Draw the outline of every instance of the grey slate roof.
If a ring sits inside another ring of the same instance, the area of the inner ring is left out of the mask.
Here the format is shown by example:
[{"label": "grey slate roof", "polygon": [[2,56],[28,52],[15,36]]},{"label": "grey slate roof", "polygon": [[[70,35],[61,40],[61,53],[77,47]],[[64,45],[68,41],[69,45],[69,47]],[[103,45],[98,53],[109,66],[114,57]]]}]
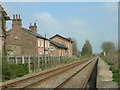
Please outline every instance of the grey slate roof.
[{"label": "grey slate roof", "polygon": [[49,39],[55,38],[54,37],[58,36],[68,41],[69,41],[73,42],[71,38],[66,38],[58,34],[55,35]]},{"label": "grey slate roof", "polygon": [[54,41],[50,40],[50,43],[60,48],[69,49],[67,47],[61,44]]},{"label": "grey slate roof", "polygon": [[39,38],[40,38],[44,39],[49,40],[36,32],[34,32],[26,28],[22,28],[24,27],[20,28],[22,29],[35,36]]}]

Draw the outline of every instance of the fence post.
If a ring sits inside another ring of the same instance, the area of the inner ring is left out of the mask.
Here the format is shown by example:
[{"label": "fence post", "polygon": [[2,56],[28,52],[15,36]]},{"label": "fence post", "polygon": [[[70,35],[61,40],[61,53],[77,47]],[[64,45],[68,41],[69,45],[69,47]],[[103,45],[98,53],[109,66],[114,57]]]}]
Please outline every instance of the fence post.
[{"label": "fence post", "polygon": [[42,58],[42,70],[45,68],[44,57],[43,55]]},{"label": "fence post", "polygon": [[61,56],[59,56],[59,64],[61,64]]},{"label": "fence post", "polygon": [[45,70],[47,66],[47,64],[46,55],[44,55],[45,63],[44,62],[45,66]]},{"label": "fence post", "polygon": [[30,56],[28,56],[28,71],[31,72],[30,67]]},{"label": "fence post", "polygon": [[38,55],[38,71],[40,68],[40,57]]},{"label": "fence post", "polygon": [[9,63],[9,56],[7,56],[7,60]]},{"label": "fence post", "polygon": [[15,62],[17,65],[17,56],[15,56]]},{"label": "fence post", "polygon": [[24,56],[22,56],[22,64],[24,64]]}]

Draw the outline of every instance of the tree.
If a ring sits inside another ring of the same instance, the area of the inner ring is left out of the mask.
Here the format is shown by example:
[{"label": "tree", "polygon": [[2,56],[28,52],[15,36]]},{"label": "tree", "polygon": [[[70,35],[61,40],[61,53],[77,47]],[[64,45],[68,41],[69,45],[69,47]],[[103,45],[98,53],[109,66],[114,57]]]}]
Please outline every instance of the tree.
[{"label": "tree", "polygon": [[73,41],[72,48],[74,54],[77,54],[79,51],[77,46],[77,42],[75,38],[73,38],[72,41]]},{"label": "tree", "polygon": [[105,54],[108,54],[108,52],[115,52],[115,46],[113,42],[105,42],[101,45],[101,50],[102,48],[103,52],[105,52]]},{"label": "tree", "polygon": [[91,55],[92,53],[92,47],[89,41],[90,40],[86,40],[86,41],[82,49],[81,54],[82,55]]}]

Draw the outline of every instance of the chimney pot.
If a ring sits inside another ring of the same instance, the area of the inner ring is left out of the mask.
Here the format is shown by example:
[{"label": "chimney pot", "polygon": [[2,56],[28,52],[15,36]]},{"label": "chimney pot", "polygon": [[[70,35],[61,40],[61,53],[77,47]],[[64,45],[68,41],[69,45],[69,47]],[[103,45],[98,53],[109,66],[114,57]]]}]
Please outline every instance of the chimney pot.
[{"label": "chimney pot", "polygon": [[14,16],[13,14],[12,26],[12,28],[21,28],[22,26],[22,20],[20,18],[20,14],[15,14]]},{"label": "chimney pot", "polygon": [[13,19],[15,19],[15,15],[13,15]]},{"label": "chimney pot", "polygon": [[17,18],[17,13],[16,15],[16,20]]},{"label": "chimney pot", "polygon": [[36,26],[36,23],[34,23],[34,26]]},{"label": "chimney pot", "polygon": [[19,20],[20,18],[20,13],[19,15]]},{"label": "chimney pot", "polygon": [[33,26],[32,23],[30,23],[29,30],[36,32],[37,32],[37,27],[35,22]]},{"label": "chimney pot", "polygon": [[16,15],[16,19],[19,19],[19,15],[17,13]]},{"label": "chimney pot", "polygon": [[30,26],[32,26],[32,23],[30,23]]}]

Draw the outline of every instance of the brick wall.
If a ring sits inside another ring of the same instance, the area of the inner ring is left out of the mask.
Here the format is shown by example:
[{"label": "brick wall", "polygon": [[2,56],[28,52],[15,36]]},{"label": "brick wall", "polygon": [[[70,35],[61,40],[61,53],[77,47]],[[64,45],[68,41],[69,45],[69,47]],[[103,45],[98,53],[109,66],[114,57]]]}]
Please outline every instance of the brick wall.
[{"label": "brick wall", "polygon": [[61,53],[59,48],[51,44],[50,47],[50,54],[53,56],[60,56]]},{"label": "brick wall", "polygon": [[[38,50],[38,54],[44,54],[44,39],[40,38],[37,38],[38,46],[37,44]],[[47,40],[45,40],[45,51],[46,49],[45,53],[47,54],[50,54],[49,47],[50,42]]]},{"label": "brick wall", "polygon": [[58,43],[62,43],[60,44],[64,43],[64,45],[68,48],[67,53],[68,53],[68,57],[72,57],[72,43],[69,41],[58,36],[57,36],[53,38],[52,39],[52,40],[57,42]]},{"label": "brick wall", "polygon": [[66,56],[67,54],[67,50],[62,48],[59,48],[52,44],[50,44],[49,48],[50,46],[49,51],[50,49],[50,54],[53,56]]},{"label": "brick wall", "polygon": [[37,54],[37,49],[38,51],[37,44],[37,40],[36,36],[33,36],[33,35],[29,33],[24,30],[21,29],[21,44],[22,48],[21,46],[22,51],[21,49],[22,52],[20,52],[24,55],[28,55]]}]

